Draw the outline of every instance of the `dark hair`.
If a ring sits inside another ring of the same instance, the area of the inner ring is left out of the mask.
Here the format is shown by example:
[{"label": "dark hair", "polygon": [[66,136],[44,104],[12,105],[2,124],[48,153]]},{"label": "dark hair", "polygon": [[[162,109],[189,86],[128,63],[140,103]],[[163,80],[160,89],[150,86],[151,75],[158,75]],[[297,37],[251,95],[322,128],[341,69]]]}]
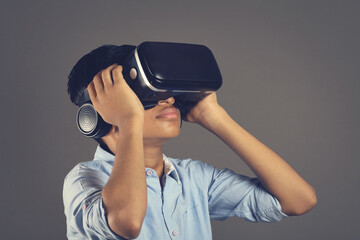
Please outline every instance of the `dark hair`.
[{"label": "dark hair", "polygon": [[[80,107],[79,99],[84,90],[93,79],[96,74],[100,71],[115,63],[122,65],[126,59],[130,54],[137,46],[125,45],[120,46],[112,45],[105,45],[95,49],[89,53],[83,56],[75,65],[69,74],[68,79],[67,90],[70,96],[71,101],[76,105]],[[98,139],[94,138],[100,145],[103,149],[111,153],[111,152],[102,139]]]},{"label": "dark hair", "polygon": [[122,65],[126,59],[135,48],[135,46],[129,45],[115,46],[117,45],[105,45],[95,49],[81,58],[75,65],[69,74],[68,79],[67,90],[70,96],[71,101],[76,105],[79,106],[79,98],[84,90],[92,80],[95,75],[101,70],[106,68],[111,65],[115,63]]}]

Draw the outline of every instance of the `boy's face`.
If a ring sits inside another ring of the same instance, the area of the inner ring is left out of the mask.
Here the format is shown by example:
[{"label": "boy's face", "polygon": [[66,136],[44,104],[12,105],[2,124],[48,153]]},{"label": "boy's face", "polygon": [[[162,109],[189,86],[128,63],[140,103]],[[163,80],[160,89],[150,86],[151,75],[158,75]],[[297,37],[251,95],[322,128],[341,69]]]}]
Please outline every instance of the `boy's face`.
[{"label": "boy's face", "polygon": [[179,109],[175,108],[173,104],[175,100],[172,97],[165,100],[162,100],[154,107],[145,111],[144,120],[144,134],[143,132],[144,143],[151,142],[155,141],[156,142],[162,143],[167,140],[178,136],[180,132],[181,117]]}]

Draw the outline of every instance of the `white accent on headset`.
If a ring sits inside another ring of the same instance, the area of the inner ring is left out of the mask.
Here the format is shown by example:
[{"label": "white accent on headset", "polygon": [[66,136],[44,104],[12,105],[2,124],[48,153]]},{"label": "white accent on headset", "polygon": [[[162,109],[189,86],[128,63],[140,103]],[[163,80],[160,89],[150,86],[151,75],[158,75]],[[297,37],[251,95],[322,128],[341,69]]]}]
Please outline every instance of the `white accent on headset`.
[{"label": "white accent on headset", "polygon": [[[183,93],[188,92],[199,93],[203,91],[189,90],[174,90],[171,92],[185,92]],[[206,93],[212,93],[215,91],[205,91],[207,92],[203,92]]]},{"label": "white accent on headset", "polygon": [[156,92],[166,92],[166,90],[160,89],[158,89],[151,85],[146,76],[143,69],[138,56],[137,49],[136,47],[134,54],[135,52],[135,58],[141,75],[143,80],[144,80],[144,83],[152,90]]},{"label": "white accent on headset", "polygon": [[194,90],[172,90],[172,92],[190,92],[199,93],[202,91]]}]

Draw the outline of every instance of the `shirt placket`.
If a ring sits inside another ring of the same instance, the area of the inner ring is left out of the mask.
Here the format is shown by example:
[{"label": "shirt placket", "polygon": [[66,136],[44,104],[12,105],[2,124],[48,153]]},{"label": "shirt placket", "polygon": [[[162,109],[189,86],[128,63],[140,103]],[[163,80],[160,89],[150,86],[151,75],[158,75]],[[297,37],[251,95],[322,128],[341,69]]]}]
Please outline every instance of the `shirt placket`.
[{"label": "shirt placket", "polygon": [[162,213],[164,217],[165,224],[167,228],[169,236],[172,239],[181,239],[181,234],[180,229],[178,223],[175,222],[171,216],[171,213],[173,213],[176,207],[174,203],[179,196],[180,194],[181,184],[177,183],[175,180],[168,176],[167,177],[166,183],[162,192]]}]

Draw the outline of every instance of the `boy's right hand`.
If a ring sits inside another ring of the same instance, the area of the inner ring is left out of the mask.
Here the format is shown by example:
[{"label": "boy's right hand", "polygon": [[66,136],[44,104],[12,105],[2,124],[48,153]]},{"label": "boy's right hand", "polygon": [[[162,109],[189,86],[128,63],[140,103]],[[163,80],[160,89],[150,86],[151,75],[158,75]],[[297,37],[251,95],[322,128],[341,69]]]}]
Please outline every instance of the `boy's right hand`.
[{"label": "boy's right hand", "polygon": [[90,98],[95,109],[107,123],[111,124],[119,127],[123,123],[137,119],[139,120],[144,118],[144,107],[137,96],[125,81],[122,72],[122,65],[114,64],[101,71],[94,77],[92,82],[88,86],[88,90]]}]

